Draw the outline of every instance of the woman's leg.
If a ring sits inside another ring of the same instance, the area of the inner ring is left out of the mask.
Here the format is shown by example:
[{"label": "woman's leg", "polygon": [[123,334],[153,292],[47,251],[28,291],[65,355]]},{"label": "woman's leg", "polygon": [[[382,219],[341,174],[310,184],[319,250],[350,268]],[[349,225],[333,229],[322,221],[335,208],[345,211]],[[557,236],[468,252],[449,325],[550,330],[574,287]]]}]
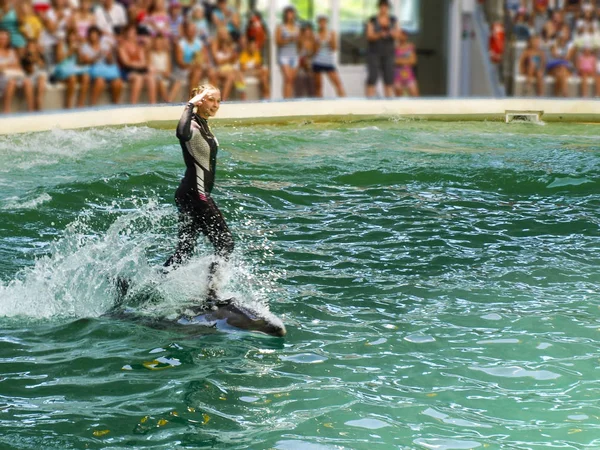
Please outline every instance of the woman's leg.
[{"label": "woman's leg", "polygon": [[157,95],[156,80],[154,76],[149,73],[144,75],[144,80],[147,88],[148,94],[149,103],[151,104],[155,104]]},{"label": "woman's leg", "polygon": [[70,75],[65,81],[66,86],[65,95],[65,108],[69,109],[74,106],[75,88],[76,89],[77,80],[75,75]]},{"label": "woman's leg", "polygon": [[34,111],[35,102],[34,97],[34,91],[33,84],[31,78],[27,77],[23,80],[23,86],[22,86],[26,100],[27,106],[27,111]]},{"label": "woman's leg", "polygon": [[79,81],[80,87],[78,98],[77,107],[83,107],[87,98],[88,93],[90,85],[90,78],[89,74],[82,74]]},{"label": "woman's leg", "polygon": [[536,86],[537,90],[537,95],[541,97],[542,95],[543,97],[544,85],[544,74],[543,70],[539,69],[536,74],[537,82]]},{"label": "woman's leg", "polygon": [[4,113],[9,113],[10,111],[11,103],[14,96],[15,91],[16,87],[16,81],[13,79],[9,79],[6,84],[4,92],[3,109]]},{"label": "woman's leg", "polygon": [[167,102],[169,103],[174,102],[178,95],[181,88],[181,82],[178,80],[174,80],[169,93],[168,96]]},{"label": "woman's leg", "polygon": [[283,77],[283,94],[284,98],[294,98],[294,84],[296,79],[297,73],[297,69],[292,68],[291,66],[285,65],[280,65]]},{"label": "woman's leg", "polygon": [[582,96],[583,98],[587,97],[588,91],[588,83],[589,75],[586,73],[582,73],[580,74],[581,80],[581,86]]},{"label": "woman's leg", "polygon": [[333,71],[328,72],[328,77],[330,81],[333,85],[336,91],[337,96],[340,97],[345,97],[346,95],[345,91],[342,84],[341,79],[337,70],[333,70]]},{"label": "woman's leg", "polygon": [[156,88],[158,95],[163,103],[167,103],[169,102],[169,98],[167,86],[166,81],[161,78],[156,78]]},{"label": "woman's leg", "polygon": [[110,83],[111,93],[111,98],[113,103],[115,104],[119,104],[120,102],[121,95],[123,84],[123,80],[120,78],[116,78]]},{"label": "woman's leg", "polygon": [[367,76],[365,93],[367,98],[375,97],[376,93],[376,85],[378,77],[379,70],[378,59],[378,55],[372,52],[368,52],[366,57],[367,71],[368,75]]},{"label": "woman's leg", "polygon": [[233,86],[234,80],[234,75],[235,77],[234,71],[228,71],[230,72],[220,74],[223,81],[222,96],[223,101],[227,101],[231,92]]},{"label": "woman's leg", "polygon": [[143,82],[143,78],[142,75],[132,72],[128,75],[128,81],[130,89],[130,104],[137,104],[140,96]]},{"label": "woman's leg", "polygon": [[417,97],[419,96],[419,92],[418,85],[416,80],[413,80],[413,81],[409,83],[408,87],[407,87],[409,95],[412,97]]},{"label": "woman's leg", "polygon": [[323,97],[323,79],[322,72],[316,71],[314,71],[313,74],[315,90],[315,96],[321,98]]},{"label": "woman's leg", "polygon": [[46,75],[39,75],[37,79],[35,90],[35,106],[34,104],[35,109],[39,111],[42,110],[43,103],[46,86]]},{"label": "woman's leg", "polygon": [[259,74],[259,79],[261,84],[261,88],[263,99],[269,99],[270,97],[269,71],[267,67],[261,67]]},{"label": "woman's leg", "polygon": [[104,79],[102,78],[97,78],[93,81],[92,86],[92,88],[90,100],[90,105],[94,106],[95,105],[96,105],[101,94],[105,87],[106,83]]}]

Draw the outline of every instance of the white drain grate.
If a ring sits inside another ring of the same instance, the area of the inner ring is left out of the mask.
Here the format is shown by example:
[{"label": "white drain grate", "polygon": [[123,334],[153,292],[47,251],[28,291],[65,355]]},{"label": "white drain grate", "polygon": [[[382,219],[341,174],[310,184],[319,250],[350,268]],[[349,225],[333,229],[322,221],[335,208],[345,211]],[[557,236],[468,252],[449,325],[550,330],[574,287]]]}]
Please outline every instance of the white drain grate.
[{"label": "white drain grate", "polygon": [[541,123],[541,116],[543,115],[543,111],[528,111],[507,110],[505,113],[505,123],[515,123],[513,122],[521,123],[534,123],[538,124]]}]

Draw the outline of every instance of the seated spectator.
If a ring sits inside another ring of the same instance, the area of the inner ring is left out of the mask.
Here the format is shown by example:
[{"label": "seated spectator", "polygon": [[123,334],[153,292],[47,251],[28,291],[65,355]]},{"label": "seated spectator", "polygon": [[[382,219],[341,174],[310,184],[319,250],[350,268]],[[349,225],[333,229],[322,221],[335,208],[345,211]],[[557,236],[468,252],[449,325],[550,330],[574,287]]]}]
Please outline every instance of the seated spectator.
[{"label": "seated spectator", "polygon": [[569,49],[570,45],[569,41],[570,31],[568,25],[565,25],[561,30],[556,41],[555,42],[550,51],[550,56],[546,68],[547,73],[555,78],[555,95],[566,97],[568,96],[568,83],[571,73],[572,66],[569,60]]},{"label": "seated spectator", "polygon": [[312,69],[314,76],[315,89],[317,97],[323,97],[323,74],[327,74],[330,81],[334,86],[337,96],[344,97],[345,93],[338,71],[335,65],[334,53],[337,49],[337,38],[334,32],[328,29],[328,20],[327,16],[318,16],[318,30],[315,36],[315,53],[312,60]]},{"label": "seated spectator", "polygon": [[546,60],[545,55],[540,46],[541,42],[539,37],[534,36],[529,39],[527,48],[523,51],[519,60],[519,73],[526,76],[526,87],[527,93],[532,92],[534,82],[536,85],[536,91],[538,96],[542,96],[544,87],[544,72],[546,65]]},{"label": "seated spectator", "polygon": [[211,45],[212,55],[216,68],[216,76],[218,83],[222,85],[220,89],[222,94],[222,100],[227,101],[234,85],[239,92],[242,99],[245,99],[245,84],[241,73],[236,67],[238,60],[238,56],[231,36],[227,27],[222,26],[217,29],[216,35]]},{"label": "seated spectator", "polygon": [[23,1],[17,5],[17,15],[19,19],[19,31],[24,36],[27,41],[33,40],[38,41],[44,28],[42,21],[40,19],[29,2]]},{"label": "seated spectator", "polygon": [[30,38],[25,48],[25,52],[21,60],[21,64],[25,73],[26,79],[30,81],[32,88],[32,93],[31,97],[27,97],[28,110],[41,110],[48,77],[48,74],[41,47],[36,40]]},{"label": "seated spectator", "polygon": [[23,88],[25,95],[28,100],[28,106],[29,110],[33,110],[33,90],[31,81],[27,79],[20,63],[18,54],[15,49],[10,46],[10,33],[6,30],[0,29],[0,96],[3,96],[3,109],[4,113],[9,113],[12,101],[17,88]]},{"label": "seated spectator", "polygon": [[582,97],[587,97],[588,93],[588,80],[591,79],[596,83],[596,96],[600,91],[598,85],[600,77],[597,71],[597,59],[595,54],[593,53],[591,44],[586,44],[578,53],[576,60],[576,68],[578,73],[581,78],[581,83]]},{"label": "seated spectator", "polygon": [[192,22],[195,24],[198,37],[205,43],[207,43],[210,35],[208,22],[205,16],[205,10],[203,6],[199,4],[197,4],[192,7],[188,13],[188,21]]},{"label": "seated spectator", "polygon": [[530,25],[530,18],[525,7],[521,7],[514,18],[513,29],[513,34],[517,40],[522,41],[528,41],[534,33],[534,31]]},{"label": "seated spectator", "polygon": [[178,41],[175,47],[175,60],[176,66],[174,72],[174,76],[183,82],[188,82],[188,89],[191,89],[199,84],[201,79],[205,76],[208,76],[210,83],[215,85],[214,74],[211,68],[207,48],[196,34],[196,29],[194,24],[190,22],[184,22],[182,28],[183,35]]},{"label": "seated spectator", "polygon": [[246,36],[248,40],[253,39],[256,43],[258,50],[262,53],[265,44],[267,39],[267,33],[265,24],[263,22],[260,12],[255,11],[250,14],[246,30]]},{"label": "seated spectator", "polygon": [[396,42],[395,53],[395,73],[394,84],[396,96],[401,96],[406,89],[410,96],[415,97],[419,96],[419,92],[416,77],[414,72],[414,68],[417,62],[416,51],[413,43],[408,40],[408,36],[401,28]]},{"label": "seated spectator", "polygon": [[166,5],[165,0],[153,0],[149,12],[149,14],[144,22],[153,37],[160,34],[169,36],[171,31],[170,26],[170,20]]},{"label": "seated spectator", "polygon": [[574,28],[575,21],[580,13],[584,5],[582,0],[563,0],[563,4],[564,16],[566,22],[570,28]]},{"label": "seated spectator", "polygon": [[92,13],[91,8],[91,0],[80,0],[79,8],[75,10],[71,17],[71,22],[70,27],[73,27],[77,32],[82,43],[87,37],[87,31],[91,26],[96,24],[96,16]]},{"label": "seated spectator", "polygon": [[156,85],[154,77],[150,73],[145,49],[139,43],[135,24],[128,24],[123,31],[122,37],[118,45],[118,57],[122,70],[122,78],[128,82],[131,91],[130,104],[137,104],[144,84],[147,88],[149,103],[153,104],[156,103]]},{"label": "seated spectator", "polygon": [[100,0],[94,11],[96,25],[99,27],[103,35],[110,38],[112,45],[116,45],[116,39],[121,33],[124,28],[129,22],[127,12],[124,6],[114,0]]},{"label": "seated spectator", "polygon": [[549,14],[549,0],[533,0],[533,13],[532,11],[533,26],[536,34],[540,34],[548,20]]},{"label": "seated spectator", "polygon": [[108,83],[110,87],[112,103],[119,104],[123,83],[121,77],[120,70],[115,59],[112,46],[108,40],[102,41],[102,34],[100,28],[96,26],[93,26],[88,29],[87,41],[82,46],[80,52],[80,60],[82,64],[90,66],[89,73],[92,84],[92,88],[90,102],[91,105],[96,105],[101,94]]},{"label": "seated spectator", "polygon": [[[156,80],[158,92],[163,102],[168,103],[174,102],[181,88],[181,81],[173,76],[171,60],[171,53],[169,50],[169,40],[164,36],[160,34],[153,39],[152,46],[149,55],[150,69]],[[171,85],[169,90],[169,83]]]},{"label": "seated spectator", "polygon": [[55,56],[54,52],[57,42],[66,38],[68,24],[72,13],[67,0],[52,0],[52,6],[40,15],[44,28],[40,37],[40,42],[48,68],[51,73],[55,62]]},{"label": "seated spectator", "polygon": [[241,35],[241,22],[239,13],[233,8],[227,5],[227,0],[217,0],[216,8],[213,9],[212,14],[212,20],[217,30],[218,29],[223,26],[225,26],[234,42],[237,42]]},{"label": "seated spectator", "polygon": [[152,0],[136,0],[132,4],[127,11],[128,15],[128,23],[136,24],[137,28],[138,35],[150,35],[150,30],[146,27],[145,22],[150,13],[150,9],[152,4]]},{"label": "seated spectator", "polygon": [[11,47],[16,50],[20,57],[21,56],[26,45],[26,40],[20,31],[20,25],[16,7],[15,6],[15,0],[0,0],[0,30],[6,30],[9,34]]},{"label": "seated spectator", "polygon": [[183,28],[184,21],[184,17],[181,4],[177,0],[170,2],[169,11],[169,17],[170,35],[173,42],[177,42],[179,39],[179,37],[184,35]]},{"label": "seated spectator", "polygon": [[72,108],[74,104],[75,91],[78,84],[80,89],[77,104],[80,108],[84,106],[89,88],[90,80],[88,72],[89,68],[79,64],[78,60],[80,44],[80,40],[78,34],[74,29],[70,29],[67,34],[65,41],[58,41],[56,48],[56,65],[52,76],[53,80],[66,83],[65,100],[65,108]]},{"label": "seated spectator", "polygon": [[251,38],[247,40],[247,44],[241,53],[239,62],[240,64],[240,69],[244,77],[249,76],[258,78],[260,84],[262,99],[270,99],[269,69],[262,64],[262,57],[257,43],[255,39]]}]

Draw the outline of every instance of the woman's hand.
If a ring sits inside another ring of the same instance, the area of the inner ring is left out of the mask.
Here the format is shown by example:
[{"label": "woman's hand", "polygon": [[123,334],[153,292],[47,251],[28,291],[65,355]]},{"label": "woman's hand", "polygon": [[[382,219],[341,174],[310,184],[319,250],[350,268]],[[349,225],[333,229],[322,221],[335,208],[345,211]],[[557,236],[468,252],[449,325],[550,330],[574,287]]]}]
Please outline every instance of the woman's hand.
[{"label": "woman's hand", "polygon": [[202,92],[193,97],[193,98],[189,100],[189,103],[196,105],[194,106],[199,106],[202,102],[204,98],[208,95],[215,93],[216,93],[216,90],[212,89],[207,89]]}]

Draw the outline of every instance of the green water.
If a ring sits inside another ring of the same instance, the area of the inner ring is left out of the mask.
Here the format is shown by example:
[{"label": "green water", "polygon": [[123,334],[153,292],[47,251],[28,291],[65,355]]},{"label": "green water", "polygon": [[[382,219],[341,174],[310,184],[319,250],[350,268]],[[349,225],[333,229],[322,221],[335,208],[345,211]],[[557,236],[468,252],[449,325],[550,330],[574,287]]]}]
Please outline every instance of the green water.
[{"label": "green water", "polygon": [[[508,125],[497,123],[388,122],[248,128],[214,127],[221,144],[215,196],[236,237],[236,255],[223,280],[223,289],[256,304],[265,304],[285,321],[289,333],[284,339],[228,330],[160,330],[101,317],[114,301],[110,278],[120,273],[138,281],[158,279],[155,270],[174,248],[177,223],[172,198],[184,165],[173,131],[139,127],[52,132],[0,138],[0,449],[140,448],[337,449],[600,448],[599,252],[600,244],[600,128],[592,125]],[[211,252],[203,240],[193,261],[164,280],[165,301],[147,312],[170,310],[203,287]]]}]

